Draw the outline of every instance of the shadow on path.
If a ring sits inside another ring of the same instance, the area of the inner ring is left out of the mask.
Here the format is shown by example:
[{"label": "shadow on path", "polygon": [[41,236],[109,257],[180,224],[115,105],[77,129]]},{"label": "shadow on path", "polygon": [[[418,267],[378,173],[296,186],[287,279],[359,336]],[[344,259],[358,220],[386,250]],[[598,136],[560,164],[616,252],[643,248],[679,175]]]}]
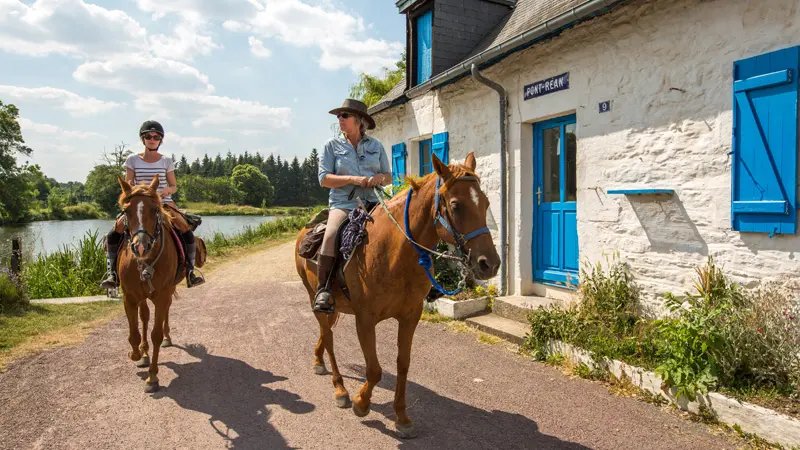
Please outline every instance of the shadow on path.
[{"label": "shadow on path", "polygon": [[276,405],[295,414],[306,414],[315,409],[313,405],[302,400],[297,394],[279,389],[271,389],[262,385],[288,379],[267,371],[255,368],[239,360],[209,354],[204,346],[197,344],[190,344],[185,347],[175,346],[201,361],[182,364],[167,361],[163,365],[176,373],[176,378],[168,385],[155,394],[155,398],[171,398],[181,407],[210,415],[209,423],[219,435],[227,440],[230,448],[289,448],[280,433],[269,423],[270,413],[267,405]]}]

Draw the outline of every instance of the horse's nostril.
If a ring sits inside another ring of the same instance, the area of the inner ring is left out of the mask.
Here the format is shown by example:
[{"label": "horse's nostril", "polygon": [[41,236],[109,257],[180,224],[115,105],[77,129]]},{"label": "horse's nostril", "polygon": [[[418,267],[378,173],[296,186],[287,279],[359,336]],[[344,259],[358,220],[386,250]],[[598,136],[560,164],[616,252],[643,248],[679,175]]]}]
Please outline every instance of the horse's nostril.
[{"label": "horse's nostril", "polygon": [[480,270],[485,271],[487,271],[491,269],[491,268],[486,257],[480,257],[478,261],[479,266]]}]

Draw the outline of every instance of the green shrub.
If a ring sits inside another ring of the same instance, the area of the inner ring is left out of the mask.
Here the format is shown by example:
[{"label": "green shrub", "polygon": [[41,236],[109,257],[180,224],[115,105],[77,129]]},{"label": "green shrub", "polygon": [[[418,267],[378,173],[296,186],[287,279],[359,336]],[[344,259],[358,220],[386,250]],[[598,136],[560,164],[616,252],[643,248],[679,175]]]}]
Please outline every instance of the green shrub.
[{"label": "green shrub", "polygon": [[7,268],[2,268],[0,271],[0,314],[26,308],[29,304],[28,294],[26,289],[24,283]]},{"label": "green shrub", "polygon": [[73,247],[64,246],[58,251],[48,255],[38,255],[36,259],[24,266],[22,277],[28,288],[31,298],[37,299],[95,295],[102,294],[102,289],[98,286],[106,270],[105,255],[102,238],[97,231],[89,232]]}]

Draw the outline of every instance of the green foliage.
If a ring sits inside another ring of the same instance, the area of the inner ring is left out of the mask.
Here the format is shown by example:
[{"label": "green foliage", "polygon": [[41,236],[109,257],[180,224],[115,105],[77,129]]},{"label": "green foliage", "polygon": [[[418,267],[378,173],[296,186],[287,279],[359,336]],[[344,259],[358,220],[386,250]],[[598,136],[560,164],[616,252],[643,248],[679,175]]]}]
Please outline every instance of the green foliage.
[{"label": "green foliage", "polygon": [[102,236],[96,231],[87,233],[78,244],[72,247],[64,246],[58,251],[48,255],[38,255],[36,260],[24,265],[22,276],[33,299],[96,295],[102,293],[99,284],[105,272],[106,267]]},{"label": "green foliage", "polygon": [[27,308],[29,303],[28,293],[25,284],[21,281],[19,277],[10,272],[6,267],[0,270],[0,314],[7,313]]},{"label": "green foliage", "polygon": [[207,178],[197,175],[186,175],[177,179],[177,188],[180,195],[175,201],[188,202],[208,202],[222,205],[235,204],[240,204],[244,199],[244,193],[235,187],[233,181],[229,178],[224,177],[212,178]]},{"label": "green foliage", "polygon": [[359,76],[358,82],[350,87],[350,97],[364,102],[367,106],[371,106],[378,102],[385,95],[405,76],[406,68],[406,53],[404,51],[401,57],[395,64],[395,69],[384,68],[384,73],[382,77],[376,77],[362,72]]},{"label": "green foliage", "polygon": [[121,192],[117,177],[118,175],[124,177],[124,171],[119,167],[111,165],[102,164],[94,167],[87,176],[85,191],[101,209],[106,212],[112,214],[120,210],[117,203]]},{"label": "green foliage", "polygon": [[64,192],[57,188],[51,190],[47,198],[47,205],[53,219],[62,220],[66,218],[65,208],[67,203],[67,198]]},{"label": "green foliage", "polygon": [[232,237],[227,237],[223,234],[218,232],[213,235],[210,239],[205,240],[208,254],[212,256],[221,254],[232,248],[252,245],[281,237],[286,233],[296,233],[313,217],[322,210],[322,207],[318,207],[303,215],[278,219],[274,221],[263,223],[256,227],[246,227],[244,231]]},{"label": "green foliage", "polygon": [[697,269],[696,293],[679,298],[666,293],[665,303],[671,314],[661,320],[649,320],[638,317],[640,290],[622,263],[612,262],[608,270],[604,270],[598,265],[582,271],[580,289],[581,303],[566,309],[557,306],[541,307],[528,315],[531,326],[525,345],[538,359],[547,356],[547,343],[551,340],[560,340],[589,350],[597,362],[607,359],[618,359],[653,370],[670,386],[676,388],[676,396],[694,400],[697,394],[720,388],[743,392],[771,389],[778,392],[795,392],[800,384],[800,337],[796,328],[800,325],[800,309],[774,287],[766,287],[751,293],[728,281],[711,257],[704,266]]},{"label": "green foliage", "polygon": [[235,188],[245,194],[243,200],[245,204],[256,207],[263,203],[268,206],[272,203],[273,197],[273,188],[268,178],[255,166],[248,164],[243,164],[235,167],[232,174],[231,180]]}]

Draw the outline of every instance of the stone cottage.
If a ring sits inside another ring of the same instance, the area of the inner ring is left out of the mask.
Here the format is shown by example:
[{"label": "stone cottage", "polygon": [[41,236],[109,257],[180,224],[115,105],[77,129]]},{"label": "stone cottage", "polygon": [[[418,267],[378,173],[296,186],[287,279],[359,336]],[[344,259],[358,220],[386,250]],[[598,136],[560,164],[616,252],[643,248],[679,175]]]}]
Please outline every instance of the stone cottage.
[{"label": "stone cottage", "polygon": [[690,289],[695,270],[712,254],[734,280],[747,284],[800,274],[800,238],[797,234],[798,93],[800,74],[800,2],[790,0],[398,0],[399,13],[407,17],[407,72],[405,78],[370,110],[378,123],[374,134],[391,154],[395,176],[429,174],[433,152],[446,162],[461,161],[473,150],[498,228],[493,234],[504,263],[495,282],[507,296],[562,297],[578,279],[582,262],[605,261],[605,254],[618,251],[652,299],[666,291],[681,292]]}]

